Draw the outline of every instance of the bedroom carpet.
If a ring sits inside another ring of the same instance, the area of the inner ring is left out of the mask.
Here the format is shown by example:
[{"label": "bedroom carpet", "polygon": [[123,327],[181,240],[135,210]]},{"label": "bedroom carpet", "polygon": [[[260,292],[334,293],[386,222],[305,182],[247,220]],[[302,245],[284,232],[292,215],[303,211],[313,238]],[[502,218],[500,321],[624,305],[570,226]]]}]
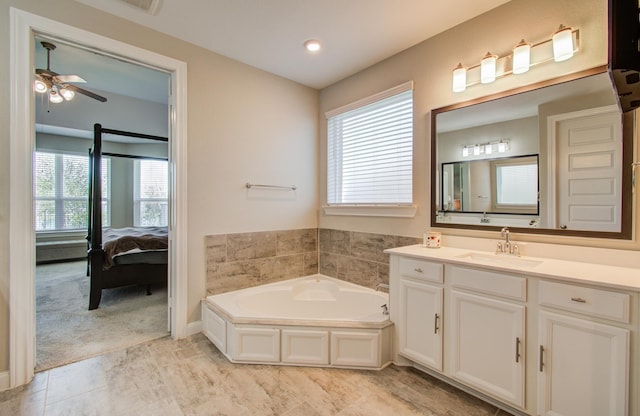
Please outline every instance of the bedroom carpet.
[{"label": "bedroom carpet", "polygon": [[167,288],[160,285],[152,287],[152,295],[146,297],[146,286],[134,286],[104,290],[99,309],[88,311],[89,279],[86,275],[86,261],[40,265],[36,266],[36,371],[41,371],[145,342],[168,335],[167,324]]}]

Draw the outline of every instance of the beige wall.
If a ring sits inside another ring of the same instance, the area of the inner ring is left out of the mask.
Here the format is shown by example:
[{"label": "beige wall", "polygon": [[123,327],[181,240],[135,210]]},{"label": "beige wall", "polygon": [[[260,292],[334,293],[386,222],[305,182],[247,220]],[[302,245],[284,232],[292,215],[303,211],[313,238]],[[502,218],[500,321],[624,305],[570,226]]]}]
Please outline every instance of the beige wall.
[{"label": "beige wall", "polygon": [[[72,0],[0,0],[0,76],[3,91],[9,91],[9,10],[11,6],[167,56],[187,63],[188,135],[188,242],[188,318],[190,322],[199,319],[199,300],[205,293],[206,260],[205,255],[205,235],[235,232],[309,228],[317,228],[318,183],[317,178],[317,135],[318,91],[311,89],[207,51],[203,49],[85,6]],[[9,118],[9,94],[4,94],[0,104],[0,373],[8,368],[8,322],[9,246],[8,235]],[[295,184],[299,190],[289,194],[247,192],[243,184],[249,180],[260,183]]]},{"label": "beige wall", "polygon": [[[410,219],[345,216],[326,216],[322,210],[319,216],[319,227],[323,228],[419,237],[430,222],[430,110],[571,73],[607,64],[607,0],[586,0],[578,2],[574,0],[514,0],[489,12],[442,33],[327,88],[322,90],[320,96],[320,204],[326,204],[326,131],[325,112],[407,81],[414,79],[414,202],[418,207],[417,215]],[[452,69],[460,62],[468,66],[477,65],[487,51],[503,56],[508,55],[515,44],[523,38],[533,43],[548,39],[560,24],[580,29],[581,49],[571,60],[560,63],[549,63],[537,66],[525,74],[509,76],[498,80],[492,84],[471,86],[464,93],[452,93],[451,88]],[[638,250],[636,242],[624,242],[522,235],[516,237],[521,240],[549,243],[604,246]],[[444,243],[473,244],[485,249],[493,247],[473,238],[498,238],[496,232],[443,229]],[[561,247],[556,247],[551,254],[570,255]],[[636,253],[625,252],[620,255],[634,262],[632,256],[639,257]],[[452,235],[469,238],[447,238]]]}]

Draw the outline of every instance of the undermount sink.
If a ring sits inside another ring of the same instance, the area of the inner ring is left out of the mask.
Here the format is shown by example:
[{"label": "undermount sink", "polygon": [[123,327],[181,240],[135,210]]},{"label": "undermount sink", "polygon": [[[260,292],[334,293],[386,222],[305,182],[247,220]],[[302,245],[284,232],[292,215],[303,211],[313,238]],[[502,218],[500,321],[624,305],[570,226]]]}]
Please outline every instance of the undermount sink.
[{"label": "undermount sink", "polygon": [[530,268],[535,267],[543,263],[542,261],[527,259],[507,254],[494,254],[473,252],[469,252],[464,254],[456,256],[458,258],[472,260],[489,264]]}]

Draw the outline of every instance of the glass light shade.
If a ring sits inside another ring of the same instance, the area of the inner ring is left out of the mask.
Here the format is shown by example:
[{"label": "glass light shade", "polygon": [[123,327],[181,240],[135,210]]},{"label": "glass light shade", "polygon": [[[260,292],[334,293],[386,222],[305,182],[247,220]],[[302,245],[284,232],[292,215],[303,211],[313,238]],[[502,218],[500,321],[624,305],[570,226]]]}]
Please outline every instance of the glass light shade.
[{"label": "glass light shade", "polygon": [[49,97],[49,101],[52,103],[58,103],[63,102],[63,97],[54,90],[51,90],[50,93]]},{"label": "glass light shade", "polygon": [[552,37],[553,49],[554,57],[554,61],[559,62],[569,59],[574,56],[574,50],[572,30],[573,29],[560,25],[559,29],[556,31]]},{"label": "glass light shade", "polygon": [[480,70],[481,74],[481,83],[485,84],[494,82],[496,78],[496,68],[497,56],[488,52],[482,60],[481,62],[481,66]]},{"label": "glass light shade", "polygon": [[46,84],[42,81],[38,79],[36,79],[34,83],[34,90],[39,93],[44,93],[46,92],[48,88]]},{"label": "glass light shade", "polygon": [[66,100],[69,101],[73,99],[75,95],[75,92],[71,90],[66,88],[63,88],[59,90],[60,95]]},{"label": "glass light shade", "polygon": [[491,145],[490,143],[485,145],[485,154],[492,154],[492,143]]},{"label": "glass light shade", "polygon": [[480,145],[475,145],[473,148],[473,154],[476,156],[480,155]]},{"label": "glass light shade", "polygon": [[508,149],[508,142],[504,141],[500,141],[498,144],[498,152],[501,153],[506,152]]},{"label": "glass light shade", "polygon": [[524,39],[514,47],[513,52],[513,65],[512,70],[513,74],[520,74],[524,73],[528,71],[530,67],[530,58],[531,44],[524,41]]},{"label": "glass light shade", "polygon": [[453,92],[461,92],[466,89],[467,77],[467,68],[460,63],[453,69],[453,79],[452,88]]},{"label": "glass light shade", "polygon": [[464,157],[468,157],[469,155],[469,148],[466,146],[464,146],[462,150],[462,156]]}]

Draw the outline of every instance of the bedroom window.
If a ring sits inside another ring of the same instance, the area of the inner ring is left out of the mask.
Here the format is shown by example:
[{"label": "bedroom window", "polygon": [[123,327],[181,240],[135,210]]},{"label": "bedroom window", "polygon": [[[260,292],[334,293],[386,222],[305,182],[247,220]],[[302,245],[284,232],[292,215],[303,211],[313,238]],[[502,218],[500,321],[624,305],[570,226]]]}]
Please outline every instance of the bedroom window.
[{"label": "bedroom window", "polygon": [[413,101],[413,82],[408,82],[399,86],[337,109],[327,112],[328,133],[327,200],[329,205],[407,205],[412,203]]},{"label": "bedroom window", "polygon": [[[62,231],[87,229],[88,223],[88,156],[60,153],[36,152],[34,177],[35,187],[35,231]],[[107,227],[110,223],[110,159],[103,159],[102,169],[103,197],[102,203],[103,223]]]},{"label": "bedroom window", "polygon": [[135,161],[134,204],[134,226],[168,226],[168,162],[164,160],[141,159]]}]

